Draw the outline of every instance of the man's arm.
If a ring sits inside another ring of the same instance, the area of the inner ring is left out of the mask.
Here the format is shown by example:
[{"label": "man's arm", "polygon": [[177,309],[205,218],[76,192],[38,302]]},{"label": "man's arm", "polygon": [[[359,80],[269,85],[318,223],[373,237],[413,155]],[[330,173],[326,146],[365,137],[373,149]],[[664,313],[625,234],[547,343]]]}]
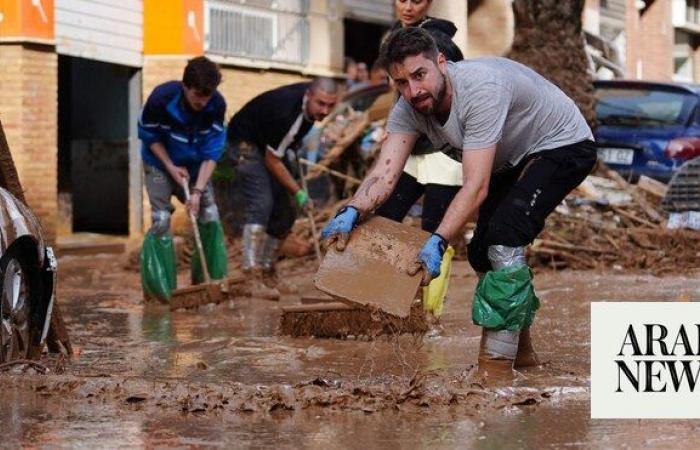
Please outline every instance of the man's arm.
[{"label": "man's arm", "polygon": [[189,174],[185,168],[176,166],[174,164],[170,158],[164,145],[160,142],[152,142],[149,147],[153,153],[163,164],[167,171],[178,184],[182,185],[189,178]]},{"label": "man's arm", "polygon": [[392,193],[404,168],[406,161],[412,150],[418,136],[414,134],[400,133],[390,133],[383,144],[379,155],[371,171],[365,178],[348,205],[354,207],[363,215],[373,211],[381,205]]},{"label": "man's arm", "polygon": [[448,240],[455,238],[470,218],[476,213],[488,194],[489,182],[495,154],[497,146],[493,145],[484,149],[464,151],[462,159],[463,171],[463,185],[450,204],[436,233]]},{"label": "man's arm", "polygon": [[285,166],[282,160],[273,153],[269,148],[265,150],[265,166],[287,191],[293,195],[297,193],[300,189],[298,184]]}]

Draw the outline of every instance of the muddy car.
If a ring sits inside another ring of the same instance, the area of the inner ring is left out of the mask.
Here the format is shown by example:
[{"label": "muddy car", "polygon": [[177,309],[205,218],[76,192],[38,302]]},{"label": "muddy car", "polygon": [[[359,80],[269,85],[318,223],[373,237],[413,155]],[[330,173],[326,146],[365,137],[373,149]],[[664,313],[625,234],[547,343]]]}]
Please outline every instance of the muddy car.
[{"label": "muddy car", "polygon": [[56,260],[51,247],[46,246],[38,219],[28,207],[4,188],[0,187],[0,354],[0,364],[17,359],[28,359],[36,357],[40,353],[46,338],[54,296]]}]

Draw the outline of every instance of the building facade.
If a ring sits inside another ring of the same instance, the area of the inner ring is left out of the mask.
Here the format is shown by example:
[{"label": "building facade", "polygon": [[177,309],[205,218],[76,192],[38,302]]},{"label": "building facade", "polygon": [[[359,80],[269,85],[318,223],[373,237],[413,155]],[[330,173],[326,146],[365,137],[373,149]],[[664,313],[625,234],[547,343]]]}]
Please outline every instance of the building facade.
[{"label": "building facade", "polygon": [[[78,232],[140,236],[149,224],[148,206],[144,193],[136,123],[142,103],[156,85],[170,79],[180,79],[187,59],[203,53],[220,64],[224,75],[220,89],[228,103],[227,117],[233,115],[245,102],[261,92],[316,75],[341,76],[343,59],[349,49],[369,49],[369,59],[376,55],[378,41],[367,29],[379,36],[393,23],[393,0],[167,0],[5,0],[0,3],[0,115],[29,205],[38,213],[49,239]],[[455,40],[466,50],[466,2],[434,0],[433,14],[454,20],[462,31]]]}]

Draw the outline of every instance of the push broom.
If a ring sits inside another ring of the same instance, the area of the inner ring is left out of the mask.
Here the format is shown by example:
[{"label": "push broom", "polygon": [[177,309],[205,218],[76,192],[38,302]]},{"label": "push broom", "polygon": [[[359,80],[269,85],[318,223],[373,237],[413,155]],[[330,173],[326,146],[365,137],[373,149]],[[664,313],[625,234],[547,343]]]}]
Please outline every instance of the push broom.
[{"label": "push broom", "polygon": [[[212,303],[218,304],[227,298],[226,297],[221,283],[211,281],[207,263],[203,249],[199,230],[194,213],[188,209],[188,214],[194,233],[195,241],[204,278],[204,283],[191,286],[173,291],[170,306],[170,310],[195,308],[201,305]],[[182,184],[187,202],[191,199],[187,181]]]}]

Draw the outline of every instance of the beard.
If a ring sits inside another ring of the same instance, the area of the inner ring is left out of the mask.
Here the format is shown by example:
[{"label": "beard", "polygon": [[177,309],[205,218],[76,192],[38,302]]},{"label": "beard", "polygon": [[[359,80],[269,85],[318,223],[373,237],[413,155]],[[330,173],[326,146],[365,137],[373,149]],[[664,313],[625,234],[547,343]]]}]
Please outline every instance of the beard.
[{"label": "beard", "polygon": [[[410,102],[414,110],[415,110],[421,114],[427,116],[434,114],[437,107],[441,104],[445,97],[446,93],[446,76],[442,74],[442,76],[439,82],[436,95],[434,95],[430,92],[424,93],[410,99]],[[416,106],[429,99],[432,100],[428,106],[422,107]]]}]

